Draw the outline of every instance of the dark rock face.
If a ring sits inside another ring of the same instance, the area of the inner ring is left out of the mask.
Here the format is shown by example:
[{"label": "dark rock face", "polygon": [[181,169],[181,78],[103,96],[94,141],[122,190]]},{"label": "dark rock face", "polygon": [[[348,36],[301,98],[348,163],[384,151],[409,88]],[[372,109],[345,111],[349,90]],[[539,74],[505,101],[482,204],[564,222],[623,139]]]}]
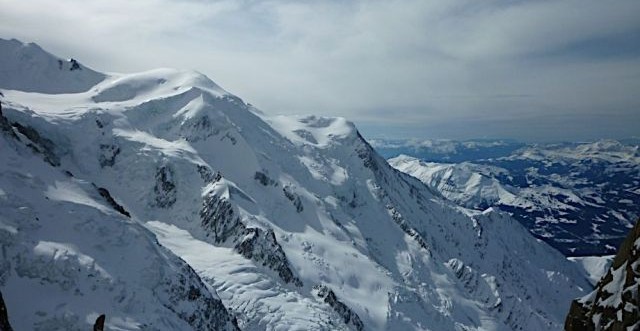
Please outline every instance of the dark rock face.
[{"label": "dark rock face", "polygon": [[78,70],[82,70],[82,68],[77,60],[76,60],[72,58],[72,59],[69,60],[70,66],[70,71]]},{"label": "dark rock face", "polygon": [[275,186],[277,185],[277,182],[272,179],[265,174],[266,173],[260,172],[259,171],[255,173],[254,178],[256,180],[264,186],[272,185]]},{"label": "dark rock face", "polygon": [[225,242],[236,234],[244,230],[245,226],[240,221],[239,217],[234,215],[234,211],[231,205],[227,200],[220,198],[213,194],[209,194],[203,201],[203,206],[200,212],[201,221],[201,225],[212,234],[215,242],[220,243]]},{"label": "dark rock face", "polygon": [[598,283],[594,291],[585,297],[574,300],[571,305],[570,310],[565,322],[565,330],[569,331],[588,330],[640,330],[640,219],[623,242],[616,255],[610,268]]},{"label": "dark rock face", "polygon": [[117,203],[110,193],[106,188],[99,187],[97,189],[99,193],[109,204],[112,208],[121,214],[128,217],[131,217],[129,212],[124,209],[124,207]]},{"label": "dark rock face", "polygon": [[3,116],[1,112],[0,113],[0,131],[5,133],[14,138],[18,138],[17,137],[12,129],[12,127],[10,123],[7,119],[7,118]]},{"label": "dark rock face", "polygon": [[93,331],[104,331],[104,325],[106,317],[104,314],[101,314],[96,320],[93,327]]},{"label": "dark rock face", "polygon": [[[15,134],[12,129],[11,124],[9,121],[4,115],[2,111],[2,104],[0,101],[0,131],[4,132],[8,134],[13,138],[17,138]],[[0,92],[0,97],[4,96]]]},{"label": "dark rock face", "polygon": [[197,168],[199,174],[203,181],[208,184],[209,183],[216,182],[220,180],[221,179],[221,175],[219,172],[215,172],[212,170],[207,166],[202,165],[198,165]]},{"label": "dark rock face", "polygon": [[395,207],[391,204],[387,204],[386,207],[389,211],[394,221],[406,234],[415,239],[422,248],[429,252],[429,247],[426,241],[418,231],[414,227],[410,226]]},{"label": "dark rock face", "polygon": [[286,198],[291,201],[295,208],[298,213],[302,212],[304,209],[300,196],[299,196],[295,193],[291,187],[287,186],[283,187],[283,192]]},{"label": "dark rock face", "polygon": [[158,207],[164,208],[168,208],[174,205],[176,201],[177,197],[177,189],[174,181],[175,175],[173,169],[166,165],[158,168],[156,172],[156,183],[154,189],[155,198],[155,202]]},{"label": "dark rock face", "polygon": [[7,309],[4,302],[1,291],[0,294],[0,331],[13,331],[13,330],[9,322]]},{"label": "dark rock face", "polygon": [[60,161],[59,157],[55,154],[56,147],[54,143],[50,140],[46,138],[39,134],[37,130],[29,126],[24,126],[19,123],[12,123],[12,126],[19,132],[23,135],[27,137],[31,142],[26,144],[35,152],[43,155],[45,161],[52,165],[56,167],[60,165]]},{"label": "dark rock face", "polygon": [[226,199],[220,198],[214,194],[210,194],[205,197],[203,207],[200,212],[202,226],[212,234],[216,243],[223,243],[228,242],[233,244],[234,249],[246,258],[251,259],[276,272],[285,283],[291,283],[298,287],[302,287],[302,281],[296,277],[290,267],[284,251],[276,239],[275,234],[271,229],[266,230],[258,228],[249,228],[241,221],[240,217],[236,215],[232,206]]},{"label": "dark rock face", "polygon": [[356,150],[358,157],[362,159],[364,167],[368,168],[375,172],[379,171],[379,168],[374,156],[376,154],[374,150],[358,132],[357,137],[360,143]]},{"label": "dark rock face", "polygon": [[182,269],[180,275],[177,279],[167,279],[163,286],[162,292],[168,293],[167,301],[162,303],[165,307],[172,311],[196,330],[223,330],[228,329],[239,330],[236,319],[232,317],[224,306],[221,300],[213,297],[209,294],[199,277],[192,268],[185,264]]},{"label": "dark rock face", "polygon": [[263,266],[265,266],[277,272],[281,279],[287,283],[291,283],[298,287],[302,287],[302,281],[294,275],[292,270],[290,269],[288,261],[282,248],[277,241],[273,229],[265,230],[257,228],[246,228],[243,232],[243,236],[242,240],[237,242],[235,246],[236,250],[246,258],[261,262]]},{"label": "dark rock face", "polygon": [[109,144],[101,144],[100,149],[99,162],[101,167],[111,167],[115,164],[116,156],[120,153],[120,149],[117,145]]},{"label": "dark rock face", "polygon": [[338,300],[335,294],[331,289],[326,286],[322,285],[316,285],[313,289],[317,291],[317,296],[324,299],[324,302],[330,305],[334,310],[337,313],[341,316],[345,324],[353,326],[354,329],[360,331],[364,329],[363,323],[357,314],[342,302]]}]

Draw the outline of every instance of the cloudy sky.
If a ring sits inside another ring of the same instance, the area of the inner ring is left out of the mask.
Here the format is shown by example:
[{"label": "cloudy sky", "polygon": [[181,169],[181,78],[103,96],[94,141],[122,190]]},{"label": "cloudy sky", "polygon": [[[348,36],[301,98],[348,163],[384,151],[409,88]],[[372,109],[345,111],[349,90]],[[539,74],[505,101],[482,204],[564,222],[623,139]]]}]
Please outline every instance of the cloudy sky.
[{"label": "cloudy sky", "polygon": [[0,37],[33,41],[61,57],[73,57],[100,71],[130,72],[162,67],[194,69],[206,74],[226,89],[268,113],[279,114],[314,114],[346,117],[355,122],[367,137],[472,138],[511,138],[536,141],[631,137],[640,135],[640,1],[553,0],[326,1],[101,0],[0,0]]}]

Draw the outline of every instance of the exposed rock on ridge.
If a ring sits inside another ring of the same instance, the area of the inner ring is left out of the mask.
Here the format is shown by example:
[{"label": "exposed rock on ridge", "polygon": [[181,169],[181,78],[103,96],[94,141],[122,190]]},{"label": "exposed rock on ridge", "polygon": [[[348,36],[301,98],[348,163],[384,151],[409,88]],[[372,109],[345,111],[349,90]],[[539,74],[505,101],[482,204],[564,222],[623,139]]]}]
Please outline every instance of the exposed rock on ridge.
[{"label": "exposed rock on ridge", "polygon": [[335,294],[331,289],[326,286],[322,285],[318,285],[313,287],[317,292],[317,296],[325,300],[323,301],[331,306],[342,318],[345,324],[350,325],[356,330],[360,331],[364,330],[364,325],[359,316],[354,312],[347,306],[342,302],[338,300]]},{"label": "exposed rock on ridge", "polygon": [[11,331],[13,330],[9,322],[7,309],[4,302],[1,292],[0,293],[0,331]]},{"label": "exposed rock on ridge", "polygon": [[634,227],[623,242],[616,255],[609,270],[598,283],[594,291],[586,296],[573,301],[565,323],[565,330],[569,331],[588,330],[640,330],[640,298],[639,294],[640,280],[640,221],[637,221]]},{"label": "exposed rock on ridge", "polygon": [[211,231],[215,242],[219,243],[232,242],[235,250],[245,257],[253,260],[277,272],[281,279],[286,283],[291,283],[299,287],[302,286],[302,281],[296,277],[290,267],[285,254],[282,248],[277,241],[273,229],[265,230],[258,228],[248,228],[235,213],[232,205],[225,199],[219,197],[210,192],[205,198],[200,213],[202,225],[205,229]]}]

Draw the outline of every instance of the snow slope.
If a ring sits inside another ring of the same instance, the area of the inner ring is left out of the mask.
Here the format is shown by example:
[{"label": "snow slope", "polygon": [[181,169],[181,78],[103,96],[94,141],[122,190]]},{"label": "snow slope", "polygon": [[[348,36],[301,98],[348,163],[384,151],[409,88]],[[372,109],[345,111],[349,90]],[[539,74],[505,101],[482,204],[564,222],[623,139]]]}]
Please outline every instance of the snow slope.
[{"label": "snow slope", "polygon": [[[260,112],[196,72],[165,69],[136,74],[112,75],[82,93],[50,94],[4,89],[5,142],[32,146],[33,155],[17,157],[24,164],[27,156],[44,160],[40,165],[56,175],[46,176],[53,184],[35,187],[30,194],[46,194],[51,202],[65,197],[102,213],[128,213],[132,219],[115,215],[143,233],[153,232],[160,244],[185,261],[236,316],[241,329],[248,330],[512,330],[560,329],[570,300],[592,288],[577,266],[537,239],[507,215],[489,210],[478,213],[455,206],[415,179],[392,168],[364,141],[353,124],[341,118],[270,116]],[[99,205],[94,193],[88,193],[87,182],[108,190],[111,200],[103,196]],[[82,250],[82,260],[100,261],[112,255]],[[5,282],[1,284],[9,310],[17,299]],[[30,172],[18,164],[4,164],[27,177]],[[74,176],[59,185],[53,179],[69,171]],[[0,188],[7,193],[23,183],[6,182]],[[38,320],[27,308],[13,308],[33,320]],[[10,216],[8,226],[17,228],[18,216]],[[66,245],[68,239],[45,240]],[[102,220],[81,221],[89,227]],[[53,252],[57,246],[44,246],[43,251]],[[2,147],[2,156],[13,151]],[[38,255],[27,250],[25,257]],[[11,285],[17,292],[22,285]]]},{"label": "snow slope", "polygon": [[74,59],[64,59],[58,58],[45,51],[35,43],[24,44],[15,39],[7,40],[0,38],[0,52],[3,56],[0,66],[0,88],[21,90],[32,92],[55,93],[71,93],[85,91],[104,79],[105,75],[92,70],[82,65]]},{"label": "snow slope", "polygon": [[15,139],[4,131],[0,135],[0,241],[2,248],[0,288],[8,308],[10,320],[15,330],[89,330],[98,315],[107,314],[107,330],[234,330],[233,320],[214,291],[205,284],[189,265],[158,244],[153,234],[136,221],[128,218],[113,210],[94,184],[53,167],[27,146],[35,143],[18,132]]},{"label": "snow slope", "polygon": [[582,266],[587,276],[591,283],[595,286],[602,276],[604,276],[606,272],[609,268],[614,257],[613,254],[609,256],[595,256],[573,257],[568,257],[569,260]]}]

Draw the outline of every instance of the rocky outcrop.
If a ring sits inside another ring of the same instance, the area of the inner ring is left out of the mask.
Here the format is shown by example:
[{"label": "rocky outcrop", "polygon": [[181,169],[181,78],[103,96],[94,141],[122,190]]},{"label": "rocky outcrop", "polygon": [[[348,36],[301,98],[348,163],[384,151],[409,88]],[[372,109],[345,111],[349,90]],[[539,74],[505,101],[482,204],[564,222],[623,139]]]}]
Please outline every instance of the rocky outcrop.
[{"label": "rocky outcrop", "polygon": [[495,277],[485,274],[481,274],[476,270],[469,266],[459,259],[454,258],[445,263],[445,264],[461,282],[465,290],[474,297],[479,299],[480,302],[489,310],[499,309],[502,303],[498,289],[498,285],[495,280]]},{"label": "rocky outcrop", "polygon": [[19,123],[15,122],[10,124],[22,135],[24,135],[29,141],[25,144],[36,153],[41,154],[46,162],[56,167],[60,165],[60,159],[56,153],[56,147],[54,143],[50,140],[44,137],[35,129],[29,126],[25,126]]},{"label": "rocky outcrop", "polygon": [[[0,100],[0,131],[4,132],[15,138],[17,138],[15,134],[12,129],[11,123],[9,121],[4,115],[2,111],[2,103]],[[0,97],[4,96],[0,92]]]},{"label": "rocky outcrop", "polygon": [[236,319],[230,315],[220,299],[212,296],[207,290],[205,285],[193,269],[189,266],[185,264],[181,269],[180,275],[176,278],[167,279],[162,285],[162,296],[168,293],[168,297],[162,297],[161,300],[164,306],[173,312],[183,320],[193,327],[194,330],[239,330],[238,324]]},{"label": "rocky outcrop", "polygon": [[318,297],[323,299],[324,302],[331,306],[334,310],[343,320],[345,324],[350,325],[356,330],[360,331],[364,329],[364,325],[359,316],[354,312],[346,305],[337,298],[335,294],[331,289],[326,286],[322,285],[315,285],[314,289]]},{"label": "rocky outcrop", "polygon": [[25,143],[34,152],[42,155],[45,161],[54,166],[60,166],[60,160],[55,151],[56,146],[52,141],[40,135],[37,130],[29,126],[24,126],[19,123],[15,122],[12,123],[3,113],[2,108],[2,104],[0,101],[0,130],[15,139],[20,139],[16,133],[17,131],[28,139]]},{"label": "rocky outcrop", "polygon": [[0,331],[11,331],[13,330],[9,322],[7,309],[4,302],[1,291],[0,294]]},{"label": "rocky outcrop", "polygon": [[116,202],[115,200],[107,189],[102,187],[98,187],[97,189],[99,193],[107,202],[112,208],[121,214],[127,217],[131,217],[130,213],[126,210],[125,210],[123,206]]},{"label": "rocky outcrop", "polygon": [[72,58],[69,60],[70,66],[70,71],[78,70],[82,70],[82,68],[77,60],[76,60]]},{"label": "rocky outcrop", "polygon": [[254,179],[264,186],[268,186],[269,185],[273,186],[277,186],[277,182],[272,179],[265,174],[265,173],[258,171],[254,174]]},{"label": "rocky outcrop", "polygon": [[413,227],[409,225],[409,224],[395,207],[391,204],[387,204],[386,207],[389,213],[394,221],[402,230],[404,232],[411,237],[415,239],[415,241],[420,245],[421,249],[422,247],[429,255],[430,253],[429,247],[426,241],[418,231]]},{"label": "rocky outcrop", "polygon": [[176,201],[177,197],[177,189],[174,180],[175,175],[174,170],[167,165],[165,165],[158,168],[156,172],[156,183],[154,187],[155,202],[156,206],[163,208],[168,208],[174,205]]},{"label": "rocky outcrop", "polygon": [[93,327],[93,331],[104,331],[104,325],[106,317],[104,314],[101,314],[96,320]]},{"label": "rocky outcrop", "polygon": [[640,221],[638,221],[620,247],[610,268],[598,283],[593,292],[586,296],[573,301],[568,315],[565,322],[565,330],[569,331],[588,330],[640,330],[640,324]]},{"label": "rocky outcrop", "polygon": [[296,277],[290,267],[284,251],[276,239],[275,234],[271,229],[266,230],[258,228],[250,228],[246,226],[235,212],[231,204],[227,199],[221,198],[211,192],[205,197],[200,214],[202,226],[212,235],[216,243],[231,243],[236,251],[246,258],[260,263],[264,266],[276,272],[285,283],[291,283],[298,287],[302,286],[302,281]]},{"label": "rocky outcrop", "polygon": [[290,186],[286,186],[283,188],[283,192],[285,196],[288,200],[292,202],[293,205],[298,213],[302,212],[304,209],[300,196],[295,193],[293,188]]},{"label": "rocky outcrop", "polygon": [[363,166],[370,169],[374,172],[378,172],[379,168],[378,164],[375,158],[376,153],[373,149],[360,134],[358,131],[357,134],[358,143],[356,146],[356,152],[359,158],[363,160]]},{"label": "rocky outcrop", "polygon": [[220,180],[222,175],[218,172],[214,172],[210,167],[203,165],[198,165],[197,168],[198,173],[199,173],[201,178],[206,184],[216,182]]},{"label": "rocky outcrop", "polygon": [[14,138],[17,138],[14,131],[13,131],[11,126],[9,122],[6,117],[3,116],[1,112],[0,114],[0,132],[3,132]]},{"label": "rocky outcrop", "polygon": [[100,149],[99,162],[101,167],[110,167],[114,166],[116,159],[117,155],[121,152],[120,148],[116,145],[110,144],[101,144]]}]

